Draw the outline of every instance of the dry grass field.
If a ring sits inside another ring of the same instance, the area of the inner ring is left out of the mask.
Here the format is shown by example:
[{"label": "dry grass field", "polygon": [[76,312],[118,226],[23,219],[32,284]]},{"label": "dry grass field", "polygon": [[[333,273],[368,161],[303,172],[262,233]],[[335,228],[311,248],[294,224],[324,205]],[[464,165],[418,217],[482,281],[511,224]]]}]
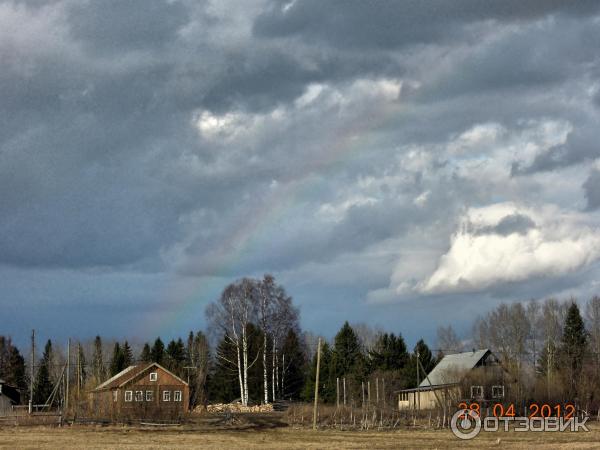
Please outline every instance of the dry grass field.
[{"label": "dry grass field", "polygon": [[0,427],[0,448],[23,449],[45,448],[52,449],[77,449],[81,448],[100,449],[152,449],[165,448],[174,449],[197,448],[258,448],[262,449],[303,448],[335,449],[342,448],[463,448],[500,448],[519,449],[528,448],[569,449],[600,448],[600,427],[592,425],[590,433],[517,433],[513,432],[481,433],[476,439],[469,441],[459,441],[447,430],[413,430],[346,432],[327,430],[314,432],[308,429],[279,428],[247,429],[231,429],[187,427],[177,427],[165,429],[147,429],[136,427],[115,427],[74,426],[70,427]]}]

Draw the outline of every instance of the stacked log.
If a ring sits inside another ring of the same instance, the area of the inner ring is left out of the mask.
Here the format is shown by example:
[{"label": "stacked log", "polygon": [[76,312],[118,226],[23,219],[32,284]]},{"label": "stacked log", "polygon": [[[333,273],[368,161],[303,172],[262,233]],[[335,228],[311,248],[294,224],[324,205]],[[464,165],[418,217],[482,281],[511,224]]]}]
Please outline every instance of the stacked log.
[{"label": "stacked log", "polygon": [[227,404],[221,403],[207,405],[205,409],[204,406],[200,406],[194,409],[194,413],[200,413],[206,411],[210,413],[223,413],[227,412],[232,413],[252,413],[273,412],[273,405],[271,404],[256,405],[248,406],[244,406],[240,403],[229,403]]}]

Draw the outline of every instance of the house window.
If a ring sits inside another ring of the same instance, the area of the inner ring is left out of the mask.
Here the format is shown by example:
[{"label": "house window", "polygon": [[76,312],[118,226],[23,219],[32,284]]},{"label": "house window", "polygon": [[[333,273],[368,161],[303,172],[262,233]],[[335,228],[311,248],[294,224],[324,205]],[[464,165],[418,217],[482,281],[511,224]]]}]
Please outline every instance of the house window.
[{"label": "house window", "polygon": [[182,392],[180,391],[174,391],[174,401],[176,402],[180,402],[182,398]]},{"label": "house window", "polygon": [[492,386],[492,397],[495,398],[503,398],[504,396],[504,386]]},{"label": "house window", "polygon": [[132,400],[132,391],[128,390],[130,391],[125,391],[125,401],[127,402],[131,402]]},{"label": "house window", "polygon": [[157,372],[151,372],[149,376],[150,381],[157,381]]},{"label": "house window", "polygon": [[153,401],[153,391],[151,390],[147,390],[146,393],[146,401],[151,402]]},{"label": "house window", "polygon": [[483,386],[471,386],[471,398],[482,398],[483,396]]},{"label": "house window", "polygon": [[135,400],[136,402],[140,402],[143,401],[143,391],[136,391],[135,394]]},{"label": "house window", "polygon": [[170,400],[170,391],[163,391],[163,401],[165,402],[169,402]]},{"label": "house window", "polygon": [[113,392],[113,401],[116,402],[118,401],[118,392],[119,391],[115,390]]}]

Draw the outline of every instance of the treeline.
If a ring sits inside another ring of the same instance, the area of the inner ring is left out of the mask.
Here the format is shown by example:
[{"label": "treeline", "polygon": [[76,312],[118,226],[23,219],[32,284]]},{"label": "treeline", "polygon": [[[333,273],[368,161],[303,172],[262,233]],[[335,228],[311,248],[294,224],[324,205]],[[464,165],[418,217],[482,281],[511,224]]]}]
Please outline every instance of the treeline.
[{"label": "treeline", "polygon": [[[432,351],[422,339],[409,351],[401,333],[382,332],[365,325],[344,323],[331,342],[322,338],[319,393],[325,403],[337,402],[343,385],[347,402],[360,403],[366,386],[383,386],[390,400],[394,391],[417,386],[443,355],[478,348],[489,348],[498,356],[510,379],[517,383],[519,399],[541,401],[576,401],[586,408],[597,408],[600,397],[600,297],[594,297],[586,303],[583,315],[575,301],[562,302],[552,299],[541,302],[502,304],[474,321],[471,335],[460,340],[452,326],[439,327],[436,349]],[[191,406],[217,402],[268,403],[279,400],[312,400],[314,395],[317,336],[301,330],[298,310],[284,288],[269,274],[260,279],[244,278],[228,285],[219,298],[207,307],[208,331],[189,332],[186,337],[173,339],[166,343],[159,337],[145,344],[104,340],[99,336],[88,342],[74,342],[71,346],[70,393],[84,400],[83,394],[133,364],[155,361],[190,383]],[[33,389],[33,404],[63,405],[65,400],[65,349],[55,347],[49,339],[44,345],[41,357],[36,359]],[[23,356],[9,338],[0,336],[0,378],[22,390],[22,403],[28,402],[30,368]]]},{"label": "treeline", "polygon": [[552,298],[544,301],[532,300],[526,303],[501,304],[485,315],[477,318],[473,324],[471,338],[461,342],[451,326],[438,328],[438,346],[456,353],[471,346],[479,348],[490,348],[498,357],[518,389],[517,396],[524,401],[529,400],[555,402],[576,402],[586,410],[597,410],[600,405],[600,297],[593,297],[584,304],[583,314],[574,298],[564,303]]}]

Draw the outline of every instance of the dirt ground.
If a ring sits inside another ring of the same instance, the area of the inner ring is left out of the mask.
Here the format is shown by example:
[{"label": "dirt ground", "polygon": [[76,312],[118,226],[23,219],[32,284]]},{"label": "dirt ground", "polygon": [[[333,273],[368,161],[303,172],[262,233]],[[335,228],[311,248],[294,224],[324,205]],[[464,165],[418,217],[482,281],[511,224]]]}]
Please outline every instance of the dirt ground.
[{"label": "dirt ground", "polygon": [[0,427],[0,448],[21,449],[47,448],[58,449],[88,448],[93,449],[153,449],[164,448],[175,449],[198,448],[259,448],[263,449],[302,448],[336,449],[341,448],[455,448],[459,447],[480,448],[498,448],[521,449],[526,448],[571,449],[600,448],[600,427],[592,425],[589,433],[526,433],[512,432],[482,433],[472,441],[460,441],[447,430],[430,430],[406,429],[391,431],[348,431],[297,429],[286,427],[248,427],[236,428],[189,426],[162,428],[73,426],[69,427]]}]

